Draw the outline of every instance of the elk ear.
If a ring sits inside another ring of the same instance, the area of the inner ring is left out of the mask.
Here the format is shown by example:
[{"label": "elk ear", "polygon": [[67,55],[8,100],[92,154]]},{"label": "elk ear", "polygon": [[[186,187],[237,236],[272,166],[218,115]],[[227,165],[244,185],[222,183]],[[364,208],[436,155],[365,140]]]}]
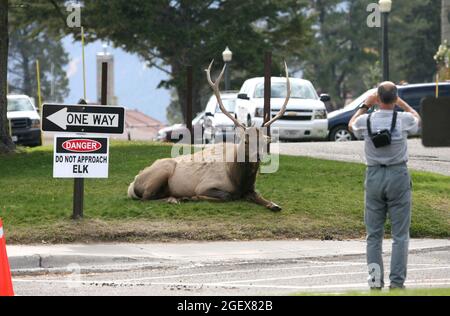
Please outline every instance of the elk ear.
[{"label": "elk ear", "polygon": [[266,143],[271,143],[272,142],[272,138],[266,135],[263,135],[264,139]]}]

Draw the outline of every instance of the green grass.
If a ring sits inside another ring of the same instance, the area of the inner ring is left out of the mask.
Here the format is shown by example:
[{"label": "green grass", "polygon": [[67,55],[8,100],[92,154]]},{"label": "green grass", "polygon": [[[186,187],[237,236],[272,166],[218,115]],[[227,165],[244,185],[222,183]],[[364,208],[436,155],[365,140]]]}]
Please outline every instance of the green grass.
[{"label": "green grass", "polygon": [[[126,199],[127,187],[137,173],[158,158],[170,156],[171,146],[149,143],[112,142],[109,179],[85,180],[85,219],[81,221],[71,221],[73,179],[52,179],[52,148],[46,147],[25,150],[15,155],[0,156],[0,215],[3,219],[9,243],[24,243],[122,240],[126,241],[149,240],[207,240],[311,238],[336,239],[364,237],[363,212],[363,183],[365,167],[360,164],[336,162],[299,157],[281,156],[280,169],[276,174],[262,174],[258,176],[257,188],[263,195],[283,207],[282,213],[273,213],[260,206],[242,201],[227,203],[191,202],[174,205],[159,201],[142,202]],[[412,229],[412,237],[450,238],[450,178],[429,173],[413,172],[414,190]]]},{"label": "green grass", "polygon": [[[445,288],[441,289],[437,288],[431,289],[416,289],[398,290],[388,291],[390,290],[376,291],[354,292],[349,292],[337,295],[340,296],[450,296],[450,288]],[[318,296],[327,295],[329,294],[309,293],[300,293],[294,295],[299,296]]]}]

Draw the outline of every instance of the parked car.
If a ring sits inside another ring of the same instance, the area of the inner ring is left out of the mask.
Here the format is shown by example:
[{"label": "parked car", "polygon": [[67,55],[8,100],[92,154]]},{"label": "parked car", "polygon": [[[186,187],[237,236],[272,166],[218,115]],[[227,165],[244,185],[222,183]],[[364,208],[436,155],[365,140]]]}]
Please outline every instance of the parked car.
[{"label": "parked car", "polygon": [[[310,81],[296,78],[290,78],[291,86],[291,95],[286,112],[283,117],[272,125],[272,135],[278,134],[280,139],[289,140],[314,139],[326,139],[328,132],[327,112],[323,102],[328,101],[330,96],[324,95],[318,96],[315,89]],[[260,77],[246,80],[239,91],[236,107],[236,118],[248,126],[254,124],[259,127],[263,124],[264,102],[264,78]],[[272,117],[278,113],[286,97],[286,78],[278,77],[271,77],[271,103]]]},{"label": "parked car", "polygon": [[[170,126],[160,129],[156,138],[157,141],[168,142],[177,142],[183,140],[183,135],[186,135],[187,131],[186,124],[175,124]],[[201,144],[203,140],[203,123],[205,115],[205,112],[200,112],[192,121],[192,126],[194,130],[194,143]]]},{"label": "parked car", "polygon": [[348,129],[348,125],[350,120],[357,111],[359,106],[363,103],[368,96],[376,91],[375,88],[367,91],[347,105],[342,109],[332,112],[328,114],[328,127],[329,131],[328,138],[331,141],[337,141],[339,142],[355,140],[354,136]]},{"label": "parked car", "polygon": [[[355,139],[354,135],[348,130],[348,124],[353,115],[355,114],[359,107],[365,100],[367,96],[376,91],[375,88],[367,91],[342,109],[331,113],[328,116],[328,124],[329,132],[328,139],[331,141],[350,141]],[[397,86],[399,96],[403,99],[420,114],[421,109],[420,107],[423,99],[429,96],[435,96],[436,90],[436,85],[432,83],[425,83],[421,84],[410,84]],[[439,83],[439,96],[450,96],[450,83]]]},{"label": "parked car", "polygon": [[7,95],[7,117],[10,121],[11,127],[12,140],[17,144],[28,146],[38,146],[42,145],[41,136],[41,125],[40,116],[31,99],[31,98],[25,95]]},{"label": "parked car", "polygon": [[[230,140],[234,141],[235,131],[235,126],[231,119],[228,118],[220,109],[215,95],[212,95],[209,100],[205,108],[204,131],[204,139],[205,143],[213,143],[217,140],[223,141]],[[235,111],[237,95],[237,91],[227,91],[225,92],[221,92],[221,98],[225,107],[230,114],[234,115]]]}]

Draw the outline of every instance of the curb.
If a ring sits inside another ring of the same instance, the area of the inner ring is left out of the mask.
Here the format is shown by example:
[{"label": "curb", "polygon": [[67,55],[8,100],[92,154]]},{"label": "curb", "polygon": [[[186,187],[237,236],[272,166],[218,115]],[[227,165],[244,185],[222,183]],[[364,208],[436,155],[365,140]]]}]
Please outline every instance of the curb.
[{"label": "curb", "polygon": [[37,255],[19,256],[8,257],[12,274],[39,274],[47,272],[58,273],[71,273],[75,270],[80,270],[84,273],[102,271],[106,272],[113,271],[119,271],[139,268],[160,267],[163,260],[152,258],[146,258],[118,256],[100,256],[78,255]]}]

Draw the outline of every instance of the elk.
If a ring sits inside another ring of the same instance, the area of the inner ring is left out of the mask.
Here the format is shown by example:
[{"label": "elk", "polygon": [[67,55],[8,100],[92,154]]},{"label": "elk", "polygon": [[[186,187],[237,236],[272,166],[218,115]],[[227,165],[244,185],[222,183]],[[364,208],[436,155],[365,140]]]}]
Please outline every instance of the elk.
[{"label": "elk", "polygon": [[[244,125],[228,112],[222,102],[219,87],[226,65],[214,83],[211,78],[211,69],[213,60],[206,71],[207,80],[215,95],[221,111],[233,121],[236,126],[236,131],[241,135],[239,143],[221,143],[215,144],[193,154],[170,158],[156,160],[153,164],[140,172],[129,186],[128,193],[129,198],[144,200],[155,200],[164,199],[171,203],[178,203],[182,201],[196,201],[200,200],[213,201],[228,201],[246,199],[276,212],[282,208],[273,202],[262,197],[255,189],[255,183],[261,160],[261,147],[266,146],[271,140],[265,136],[261,137],[263,132],[262,128]],[[291,91],[287,65],[285,64],[287,94],[283,105],[278,113],[261,127],[268,128],[273,123],[284,115],[290,96]],[[249,135],[253,134],[264,141],[252,146]],[[232,155],[232,160],[215,158],[224,152]],[[237,159],[241,152],[246,159]]]}]

